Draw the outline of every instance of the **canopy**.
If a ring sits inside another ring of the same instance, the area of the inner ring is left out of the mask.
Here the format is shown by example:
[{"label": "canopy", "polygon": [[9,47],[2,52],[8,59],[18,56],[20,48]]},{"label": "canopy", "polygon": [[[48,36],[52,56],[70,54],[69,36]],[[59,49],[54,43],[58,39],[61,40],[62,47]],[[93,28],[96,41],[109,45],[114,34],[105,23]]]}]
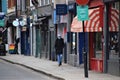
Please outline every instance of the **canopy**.
[{"label": "canopy", "polygon": [[[93,9],[89,9],[89,20],[88,21],[84,21],[84,31],[87,32],[99,32],[103,30],[103,23],[104,21],[103,16],[104,12],[103,14],[104,7],[100,6],[102,7],[95,8]],[[110,8],[109,17],[109,24],[108,28],[109,26],[109,31],[118,31],[119,29],[119,11],[118,10],[114,8]],[[71,26],[71,31],[74,32],[83,32],[83,28],[82,21],[78,21],[77,16],[74,18],[73,19]]]},{"label": "canopy", "polygon": [[118,31],[119,29],[119,11],[118,10],[114,8],[110,8],[109,19],[110,17],[109,22],[109,31]]},{"label": "canopy", "polygon": [[[103,11],[102,7],[97,7],[99,8],[89,9],[89,20],[88,21],[84,21],[84,28],[85,32],[95,32],[102,31],[103,23]],[[82,21],[78,21],[77,16],[73,19],[71,26],[71,31],[74,32],[83,32],[83,28]]]}]

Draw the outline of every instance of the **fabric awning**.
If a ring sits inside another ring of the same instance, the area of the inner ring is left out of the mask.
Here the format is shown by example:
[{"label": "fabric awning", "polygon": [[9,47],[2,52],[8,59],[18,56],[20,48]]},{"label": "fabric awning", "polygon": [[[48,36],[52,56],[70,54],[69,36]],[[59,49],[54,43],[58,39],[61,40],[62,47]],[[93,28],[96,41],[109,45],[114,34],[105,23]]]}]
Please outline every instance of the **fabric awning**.
[{"label": "fabric awning", "polygon": [[103,7],[97,7],[99,8],[90,9],[89,12],[89,20],[87,21],[85,21],[85,26],[84,29],[85,27],[85,32],[98,32],[102,31],[103,25]]},{"label": "fabric awning", "polygon": [[[84,28],[85,32],[97,32],[102,31],[103,23],[103,7],[97,7],[99,8],[89,9],[89,20],[88,21],[84,21]],[[83,32],[83,30],[82,21],[78,21],[77,16],[73,19],[73,21],[71,25],[71,31],[74,32]]]},{"label": "fabric awning", "polygon": [[[104,7],[100,6],[102,7],[95,8],[93,9],[89,9],[89,20],[88,21],[84,21],[84,28],[85,32],[99,32],[103,30],[103,23],[104,21],[103,16],[104,12],[103,14]],[[108,28],[109,26],[109,31],[119,31],[119,10],[118,10],[114,8],[110,8],[109,17],[109,24]],[[78,21],[77,16],[73,19],[71,26],[71,31],[74,32],[83,32],[83,30],[82,21]]]},{"label": "fabric awning", "polygon": [[89,0],[89,4],[88,2],[89,8],[90,8],[102,6],[104,6],[103,0]]},{"label": "fabric awning", "polygon": [[110,17],[109,22],[109,31],[119,31],[119,10],[118,10],[114,8],[110,8],[109,19]]},{"label": "fabric awning", "polygon": [[71,31],[74,32],[83,32],[83,28],[82,23],[81,21],[78,21],[77,17],[78,16],[74,17],[71,25]]}]

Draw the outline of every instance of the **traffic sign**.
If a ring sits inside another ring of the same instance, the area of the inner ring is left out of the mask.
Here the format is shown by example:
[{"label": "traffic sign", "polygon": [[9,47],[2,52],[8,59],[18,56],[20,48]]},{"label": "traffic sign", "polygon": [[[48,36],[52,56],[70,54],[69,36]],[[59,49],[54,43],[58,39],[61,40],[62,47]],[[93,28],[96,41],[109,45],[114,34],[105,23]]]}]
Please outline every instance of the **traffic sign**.
[{"label": "traffic sign", "polygon": [[76,3],[80,5],[85,5],[90,1],[88,0],[76,0]]}]

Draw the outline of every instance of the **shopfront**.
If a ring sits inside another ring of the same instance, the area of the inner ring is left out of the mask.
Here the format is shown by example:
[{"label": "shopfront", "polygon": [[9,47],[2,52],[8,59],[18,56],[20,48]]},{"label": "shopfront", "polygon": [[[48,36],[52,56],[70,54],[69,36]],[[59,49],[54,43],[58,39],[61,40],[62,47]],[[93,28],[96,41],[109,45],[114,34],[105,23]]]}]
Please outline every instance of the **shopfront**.
[{"label": "shopfront", "polygon": [[[88,31],[89,33],[89,69],[92,70],[100,72],[109,73],[115,75],[120,75],[120,53],[119,49],[120,43],[119,39],[120,31],[119,33],[120,21],[119,15],[120,16],[119,12],[120,10],[120,2],[118,1],[112,1],[114,2],[106,3],[104,4],[100,6],[100,5],[95,8],[93,8],[89,9],[89,16],[90,20],[85,23],[86,26],[84,27],[87,33]],[[93,1],[92,5],[94,3]]]},{"label": "shopfront", "polygon": [[[85,44],[87,53],[88,53],[89,61],[89,69],[92,70],[96,71],[103,72],[103,17],[104,5],[102,1],[100,0],[93,0],[95,1],[91,1],[89,4],[89,20],[85,21],[84,22],[85,39],[86,44],[85,42]],[[74,32],[74,31],[76,32],[80,32],[80,34],[82,34],[83,30],[83,26],[82,21],[78,21],[77,19],[77,15],[73,20],[71,26],[71,31]],[[80,55],[79,53],[79,58],[82,58],[83,54],[82,53],[82,49],[84,45],[83,44],[83,38],[82,38],[84,34],[83,35],[80,35],[79,38],[79,51]],[[97,3],[99,4],[96,4]]]},{"label": "shopfront", "polygon": [[88,39],[89,46],[88,44],[88,46],[89,50],[88,48],[89,58],[89,69],[92,70],[100,72],[103,72],[103,53],[104,55],[103,50],[103,13],[104,7],[103,5],[99,6],[98,7],[89,9],[89,18],[90,18],[89,20],[85,22],[85,28],[84,26],[85,32],[89,32]]},{"label": "shopfront", "polygon": [[[102,0],[94,0],[90,1],[88,5],[89,5],[89,19],[88,21],[84,21],[84,32],[89,34],[85,36],[87,37],[86,44],[88,41],[88,45],[85,47],[89,48],[87,50],[89,58],[89,69],[92,70],[99,72],[109,73],[111,74],[120,75],[120,53],[119,49],[120,45],[120,29],[119,31],[120,23],[119,13],[120,9],[120,2],[118,1],[117,0],[108,2],[108,0],[104,4]],[[71,26],[71,31],[74,32],[83,32],[83,29],[82,22],[77,20],[77,15],[75,18],[74,16]],[[79,46],[79,51],[82,47]],[[79,37],[79,41],[81,42],[81,40]],[[82,45],[82,44],[83,43],[79,44]]]},{"label": "shopfront", "polygon": [[[118,0],[104,0],[106,11],[105,15],[106,13],[105,19],[106,25],[103,27],[106,27],[106,32],[104,36],[105,36],[105,44],[108,45],[104,47],[106,47],[104,51],[106,54],[105,53],[106,58],[105,56],[106,61],[106,65],[107,65],[104,70],[106,71],[104,72],[111,73],[109,74],[120,76],[120,11],[119,13],[120,9],[120,1]],[[104,64],[105,66],[105,63]]]}]

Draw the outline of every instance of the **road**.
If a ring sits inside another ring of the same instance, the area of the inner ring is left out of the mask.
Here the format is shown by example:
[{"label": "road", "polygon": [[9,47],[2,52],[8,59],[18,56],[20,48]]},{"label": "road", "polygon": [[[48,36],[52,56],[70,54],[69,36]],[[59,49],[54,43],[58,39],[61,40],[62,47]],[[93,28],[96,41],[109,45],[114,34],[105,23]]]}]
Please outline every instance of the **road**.
[{"label": "road", "polygon": [[58,80],[51,77],[49,77],[43,74],[41,74],[32,70],[26,68],[21,66],[9,63],[4,61],[0,59],[0,80]]}]

